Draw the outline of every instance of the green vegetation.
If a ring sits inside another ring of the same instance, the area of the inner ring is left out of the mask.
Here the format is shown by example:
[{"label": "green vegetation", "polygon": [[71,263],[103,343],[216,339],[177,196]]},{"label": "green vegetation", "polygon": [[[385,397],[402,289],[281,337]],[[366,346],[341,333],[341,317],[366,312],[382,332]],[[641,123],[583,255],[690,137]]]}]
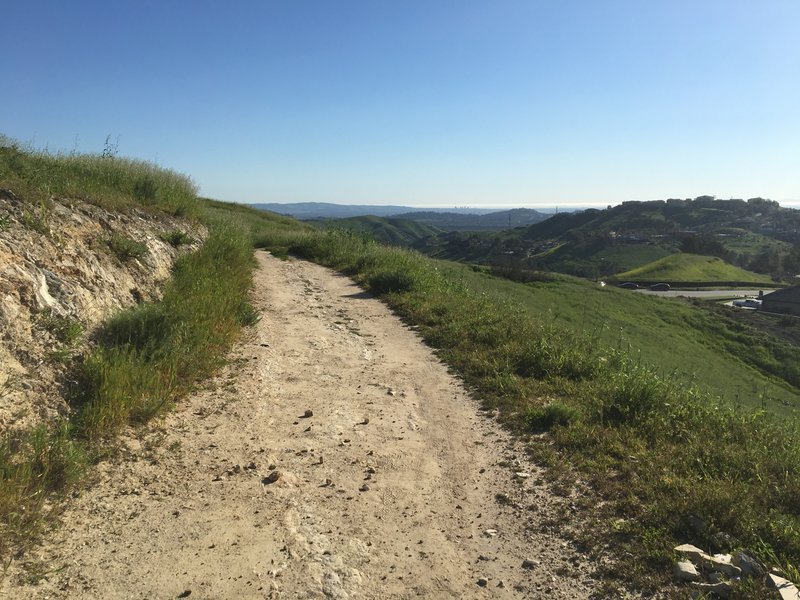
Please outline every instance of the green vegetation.
[{"label": "green vegetation", "polygon": [[616,274],[613,279],[620,281],[632,280],[682,282],[739,282],[772,283],[772,279],[767,276],[745,270],[729,264],[717,257],[681,253],[668,256],[634,269]]},{"label": "green vegetation", "polygon": [[161,240],[177,248],[183,245],[190,244],[194,242],[193,238],[188,234],[180,230],[174,230],[159,236]]},{"label": "green vegetation", "polygon": [[[620,335],[615,344],[601,327],[592,328],[591,310],[564,309],[559,317],[549,311],[562,305],[544,300],[543,288],[579,304],[581,293],[589,297],[589,283],[565,278],[519,285],[458,265],[431,261],[411,251],[382,247],[353,234],[296,234],[291,252],[343,271],[379,295],[404,319],[417,325],[421,334],[482,398],[486,408],[500,408],[503,421],[520,433],[547,430],[547,438],[530,438],[529,451],[567,488],[573,484],[575,469],[588,484],[575,502],[594,522],[580,537],[594,551],[609,542],[637,557],[638,568],[615,574],[648,586],[668,572],[674,542],[689,542],[721,551],[745,546],[764,558],[797,564],[800,556],[800,431],[795,417],[780,421],[767,411],[736,407],[704,389],[705,375],[721,363],[702,364],[715,351],[730,362],[729,371],[751,368],[716,348],[689,359],[704,365],[696,383],[652,365]],[[606,288],[594,294],[595,300],[628,302],[618,309],[617,318],[633,321],[650,310],[658,314],[648,324],[661,320],[661,328],[650,329],[650,346],[662,346],[663,338],[682,336],[681,321],[697,313],[696,325],[711,317],[687,305]],[[701,532],[690,527],[690,516],[700,517],[709,527]],[[725,331],[712,332],[705,322],[706,342],[713,344]],[[691,351],[702,348],[703,333],[697,333]],[[747,375],[768,381],[752,369]],[[582,319],[585,326],[575,326],[575,319]],[[644,306],[631,314],[636,302]]]},{"label": "green vegetation", "polygon": [[[40,530],[47,517],[43,509],[52,493],[63,493],[82,474],[85,464],[111,451],[110,437],[125,424],[142,422],[166,409],[198,380],[216,368],[240,327],[259,318],[247,301],[253,265],[252,242],[248,232],[225,220],[211,204],[198,202],[190,179],[145,163],[105,156],[53,156],[43,153],[27,152],[5,143],[0,149],[0,188],[8,190],[14,200],[30,205],[37,215],[44,215],[52,196],[68,200],[75,197],[115,210],[134,208],[166,211],[170,214],[198,215],[211,231],[201,250],[178,260],[160,302],[143,305],[113,317],[101,331],[97,345],[77,364],[77,371],[69,377],[79,380],[71,394],[72,414],[68,419],[42,425],[31,431],[0,439],[0,552],[6,554],[12,545],[23,548]],[[77,322],[44,312],[37,321],[63,345],[51,358],[60,361],[83,332]],[[120,236],[109,239],[109,247],[122,259],[139,256],[146,246]]]},{"label": "green vegetation", "polygon": [[90,440],[98,440],[130,422],[143,422],[172,404],[200,376],[210,372],[219,365],[222,354],[232,341],[244,321],[252,321],[252,313],[246,299],[253,264],[250,240],[224,224],[215,224],[208,239],[199,251],[178,260],[161,301],[121,313],[108,322],[102,333],[104,343],[85,360],[73,403],[78,409],[74,418],[78,434]]},{"label": "green vegetation", "polygon": [[441,229],[412,220],[396,218],[386,218],[370,216],[311,222],[322,229],[341,229],[370,236],[377,241],[386,244],[400,246],[411,246],[423,239],[443,233]]},{"label": "green vegetation", "polygon": [[[116,157],[112,154],[54,154],[24,148],[15,141],[0,135],[0,188],[10,189],[28,205],[46,207],[53,197],[80,199],[113,210],[123,210],[134,207],[154,209],[176,215],[196,215],[198,208],[195,184],[186,176],[144,161]],[[37,218],[41,220],[41,215],[31,217],[31,224]]]},{"label": "green vegetation", "polygon": [[[648,585],[669,571],[674,542],[689,542],[718,551],[746,547],[774,565],[800,563],[800,431],[796,415],[798,350],[789,343],[763,342],[751,327],[689,304],[639,295],[564,276],[530,274],[525,285],[494,277],[482,269],[428,259],[413,251],[381,246],[361,235],[341,231],[321,232],[295,221],[236,205],[196,200],[190,180],[147,164],[107,156],[77,157],[29,153],[5,142],[0,149],[0,188],[11,189],[45,225],[50,197],[77,197],[113,208],[142,207],[201,217],[212,232],[201,250],[180,260],[162,301],[122,313],[105,325],[97,345],[81,363],[71,419],[0,441],[0,551],[6,552],[12,540],[23,541],[36,531],[49,493],[64,490],[79,477],[86,462],[109,451],[111,435],[123,425],[142,422],[170,406],[194,382],[215,368],[240,326],[258,318],[246,299],[253,264],[251,246],[268,247],[279,256],[293,253],[343,271],[380,296],[406,321],[417,325],[422,336],[482,399],[486,409],[500,409],[501,419],[527,440],[529,451],[567,491],[579,473],[584,485],[574,501],[593,525],[578,535],[592,553],[607,544],[638,558],[623,571],[609,573]],[[65,343],[81,334],[69,324],[43,316],[42,325]],[[690,206],[683,223],[699,223],[719,210],[714,205]],[[691,526],[690,515],[708,524],[702,531]],[[721,400],[721,394],[737,398],[739,403]]]},{"label": "green vegetation", "polygon": [[[800,224],[800,211],[781,207],[775,202],[758,198],[747,200],[715,200],[709,196],[695,199],[642,202],[628,202],[604,210],[592,209],[574,213],[561,213],[529,226],[499,231],[444,232],[410,244],[396,239],[390,241],[413,247],[432,257],[463,262],[470,262],[531,270],[547,270],[596,280],[632,270],[678,252],[716,257],[732,266],[780,279],[800,274],[800,239],[796,233]],[[381,231],[377,230],[373,237],[384,242]],[[416,213],[405,216],[417,219]]]},{"label": "green vegetation", "polygon": [[146,244],[139,242],[121,234],[114,233],[106,241],[107,245],[113,253],[119,260],[124,262],[133,259],[137,259],[143,257],[148,251]]},{"label": "green vegetation", "polygon": [[[724,315],[703,310],[704,304],[694,305],[680,299],[666,299],[644,295],[610,286],[603,287],[581,279],[555,274],[540,274],[525,286],[488,277],[479,272],[448,263],[440,263],[439,268],[445,275],[459,280],[479,293],[501,296],[520,307],[520,317],[549,323],[576,336],[588,336],[595,343],[625,351],[641,363],[657,366],[660,374],[684,385],[700,385],[731,402],[757,408],[766,407],[773,412],[784,414],[800,407],[800,389],[795,387],[787,369],[778,367],[800,358],[800,351],[785,343],[780,349],[754,328],[739,324]],[[763,361],[755,362],[756,357],[764,357]]]}]

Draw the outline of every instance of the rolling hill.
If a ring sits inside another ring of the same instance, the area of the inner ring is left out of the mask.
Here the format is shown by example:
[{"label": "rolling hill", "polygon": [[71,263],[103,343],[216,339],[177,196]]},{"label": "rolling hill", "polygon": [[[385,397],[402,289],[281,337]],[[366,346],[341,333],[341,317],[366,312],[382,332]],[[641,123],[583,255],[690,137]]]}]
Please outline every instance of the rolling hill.
[{"label": "rolling hill", "polygon": [[771,277],[742,269],[729,264],[717,257],[680,253],[670,255],[636,268],[614,275],[614,280],[685,282],[739,282],[772,283]]},{"label": "rolling hill", "polygon": [[399,217],[438,227],[446,230],[469,231],[499,230],[530,225],[548,219],[550,215],[532,209],[521,208],[481,214],[464,214],[445,212],[413,212],[397,215]]}]

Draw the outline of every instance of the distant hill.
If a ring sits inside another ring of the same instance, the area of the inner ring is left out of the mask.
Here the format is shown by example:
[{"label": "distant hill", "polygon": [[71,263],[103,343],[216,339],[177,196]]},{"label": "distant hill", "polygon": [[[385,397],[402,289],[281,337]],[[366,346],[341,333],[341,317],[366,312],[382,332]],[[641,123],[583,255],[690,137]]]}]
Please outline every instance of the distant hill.
[{"label": "distant hill", "polygon": [[409,219],[376,217],[377,216],[361,216],[350,218],[314,221],[310,223],[325,229],[345,229],[352,232],[368,234],[378,241],[386,244],[404,246],[413,246],[421,240],[442,233],[441,229]]},{"label": "distant hill", "polygon": [[662,258],[642,266],[616,275],[614,280],[685,282],[739,282],[772,283],[771,277],[742,269],[726,263],[722,258],[682,253],[677,253]]},{"label": "distant hill", "polygon": [[[300,203],[266,203],[250,204],[254,208],[290,216],[300,220],[327,219],[333,219],[363,216],[396,216],[417,211],[419,209],[409,206],[371,205],[346,205],[330,203],[304,202]],[[446,212],[450,213],[480,215],[495,212],[495,209],[463,208],[431,208],[425,212]]]},{"label": "distant hill", "polygon": [[540,222],[552,216],[533,209],[520,208],[481,214],[463,214],[448,212],[436,212],[430,211],[405,213],[396,216],[402,218],[409,219],[447,230],[474,231],[487,230],[500,230],[529,225]]},{"label": "distant hill", "polygon": [[579,212],[557,214],[531,226],[496,232],[453,232],[439,237],[439,244],[427,244],[427,252],[440,258],[552,271],[591,278],[605,277],[637,268],[677,252],[714,256],[733,266],[769,276],[788,278],[800,273],[800,211],[782,207],[775,202],[758,198],[747,200],[719,200],[705,196],[692,200],[674,200],[626,203],[605,209],[592,208]]},{"label": "distant hill", "polygon": [[739,229],[767,235],[790,237],[795,236],[800,228],[800,210],[782,207],[776,202],[759,198],[744,200],[718,200],[708,196],[702,196],[692,200],[671,199],[666,201],[628,202],[604,210],[588,209],[579,213],[564,213],[556,215],[547,221],[529,228],[523,236],[528,239],[558,237],[569,231],[630,233],[651,235],[660,234],[717,232],[726,228]]}]

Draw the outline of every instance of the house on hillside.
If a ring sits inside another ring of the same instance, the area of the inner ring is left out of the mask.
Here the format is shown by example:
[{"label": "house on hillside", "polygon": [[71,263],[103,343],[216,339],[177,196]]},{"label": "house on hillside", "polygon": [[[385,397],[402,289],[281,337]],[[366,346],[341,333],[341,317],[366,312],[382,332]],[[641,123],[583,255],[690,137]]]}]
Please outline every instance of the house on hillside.
[{"label": "house on hillside", "polygon": [[796,285],[763,295],[761,310],[768,312],[781,313],[790,314],[800,316],[800,285]]}]

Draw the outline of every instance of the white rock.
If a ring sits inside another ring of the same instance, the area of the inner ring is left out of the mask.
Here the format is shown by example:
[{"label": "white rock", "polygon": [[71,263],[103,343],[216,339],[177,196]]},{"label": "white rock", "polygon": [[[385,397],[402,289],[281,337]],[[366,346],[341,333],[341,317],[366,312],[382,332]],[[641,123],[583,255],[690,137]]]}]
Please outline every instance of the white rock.
[{"label": "white rock", "polygon": [[770,573],[768,576],[771,583],[778,591],[782,600],[800,600],[800,590],[790,581],[777,575]]},{"label": "white rock", "polygon": [[693,563],[689,561],[676,561],[673,568],[674,577],[681,581],[695,581],[699,580],[700,576]]}]

